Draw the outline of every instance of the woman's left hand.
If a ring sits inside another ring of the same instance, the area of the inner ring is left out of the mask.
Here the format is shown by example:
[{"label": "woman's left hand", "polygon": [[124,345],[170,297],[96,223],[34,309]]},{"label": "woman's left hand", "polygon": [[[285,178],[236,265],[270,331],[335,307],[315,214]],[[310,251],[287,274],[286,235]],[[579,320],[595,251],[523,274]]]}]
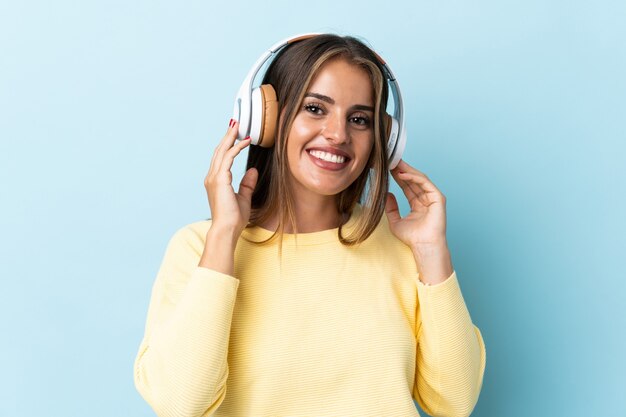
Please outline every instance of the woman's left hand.
[{"label": "woman's left hand", "polygon": [[397,166],[391,172],[394,179],[400,186],[409,202],[411,212],[402,219],[396,198],[392,193],[388,193],[385,210],[388,218],[390,228],[393,234],[407,245],[414,251],[426,248],[446,246],[446,198],[426,175],[401,160]]},{"label": "woman's left hand", "polygon": [[412,211],[402,219],[400,215],[395,197],[392,193],[388,194],[385,208],[390,228],[393,234],[411,248],[416,262],[421,281],[426,284],[435,285],[445,281],[454,271],[446,238],[446,198],[429,179],[426,175],[401,160],[397,167],[392,170],[392,176],[400,186],[408,200]]}]

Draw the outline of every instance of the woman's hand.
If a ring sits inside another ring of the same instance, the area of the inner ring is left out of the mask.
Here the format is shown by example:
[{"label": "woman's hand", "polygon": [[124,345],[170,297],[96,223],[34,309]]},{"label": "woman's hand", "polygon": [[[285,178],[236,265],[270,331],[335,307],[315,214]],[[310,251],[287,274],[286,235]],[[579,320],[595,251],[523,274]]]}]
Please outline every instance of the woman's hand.
[{"label": "woman's hand", "polygon": [[446,198],[429,179],[426,175],[401,160],[397,167],[391,171],[393,177],[400,186],[409,202],[411,212],[403,218],[400,215],[396,198],[392,193],[388,193],[386,204],[386,213],[392,233],[399,239],[412,249],[415,258],[419,269],[422,281],[433,285],[443,281],[452,274],[453,270],[446,238]]},{"label": "woman's hand", "polygon": [[411,248],[446,243],[446,222],[445,197],[429,179],[426,175],[401,160],[397,167],[391,171],[393,177],[400,186],[409,202],[411,212],[405,217],[401,218],[395,196],[390,192],[387,197],[386,212],[392,233]]},{"label": "woman's hand", "polygon": [[234,159],[244,148],[250,144],[250,139],[246,138],[234,144],[238,130],[238,122],[231,119],[228,131],[216,148],[213,155],[209,171],[204,181],[212,216],[212,228],[215,227],[222,231],[232,232],[235,239],[239,236],[247,224],[250,217],[251,207],[251,197],[258,178],[258,171],[253,167],[247,171],[240,182],[239,189],[235,194],[232,184],[232,176],[231,169]]}]

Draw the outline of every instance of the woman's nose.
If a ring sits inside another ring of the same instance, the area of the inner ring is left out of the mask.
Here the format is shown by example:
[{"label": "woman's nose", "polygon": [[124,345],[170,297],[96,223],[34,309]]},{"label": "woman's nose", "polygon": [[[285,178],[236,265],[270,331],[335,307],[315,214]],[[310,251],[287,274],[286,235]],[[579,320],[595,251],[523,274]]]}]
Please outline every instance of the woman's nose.
[{"label": "woman's nose", "polygon": [[322,132],[323,136],[328,140],[338,144],[350,141],[349,140],[349,136],[347,128],[346,118],[341,115],[333,114],[329,114]]}]

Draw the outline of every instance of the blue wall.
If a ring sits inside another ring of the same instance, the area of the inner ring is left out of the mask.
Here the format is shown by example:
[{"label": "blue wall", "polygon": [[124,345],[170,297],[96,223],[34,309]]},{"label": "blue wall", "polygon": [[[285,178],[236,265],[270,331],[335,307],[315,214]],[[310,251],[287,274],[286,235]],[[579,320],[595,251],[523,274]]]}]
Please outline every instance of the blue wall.
[{"label": "blue wall", "polygon": [[[328,31],[363,36],[393,67],[405,96],[409,142],[405,159],[428,175],[448,198],[448,232],[454,263],[471,315],[485,337],[488,360],[483,390],[474,417],[557,416],[626,416],[626,359],[625,275],[622,269],[626,230],[624,217],[625,189],[626,7],[624,2],[540,1],[344,2],[320,0],[313,2],[276,1],[271,8],[258,2],[68,2],[4,2],[0,8],[0,167],[1,213],[0,370],[0,416],[153,416],[133,386],[132,365],[141,338],[151,287],[168,240],[178,227],[209,216],[203,181],[215,146],[227,127],[234,95],[250,65],[264,49],[285,36],[308,31]],[[239,160],[234,173],[240,178],[244,164]]]}]

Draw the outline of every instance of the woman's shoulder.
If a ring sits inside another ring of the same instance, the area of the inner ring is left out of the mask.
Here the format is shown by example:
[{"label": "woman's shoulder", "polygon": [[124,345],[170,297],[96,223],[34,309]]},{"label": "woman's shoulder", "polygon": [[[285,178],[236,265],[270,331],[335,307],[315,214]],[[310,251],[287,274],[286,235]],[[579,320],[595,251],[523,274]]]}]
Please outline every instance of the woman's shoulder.
[{"label": "woman's shoulder", "polygon": [[193,233],[198,234],[204,237],[208,231],[212,223],[212,219],[208,218],[208,219],[196,221],[188,224],[182,228],[188,230]]},{"label": "woman's shoulder", "polygon": [[174,231],[170,240],[170,245],[191,247],[199,249],[205,246],[206,236],[211,224],[211,219],[207,219],[185,224]]},{"label": "woman's shoulder", "polygon": [[212,221],[209,217],[208,219],[202,220],[197,221],[185,224],[181,226],[175,231],[174,235],[181,234],[179,235],[191,234],[205,236],[211,225]]}]

